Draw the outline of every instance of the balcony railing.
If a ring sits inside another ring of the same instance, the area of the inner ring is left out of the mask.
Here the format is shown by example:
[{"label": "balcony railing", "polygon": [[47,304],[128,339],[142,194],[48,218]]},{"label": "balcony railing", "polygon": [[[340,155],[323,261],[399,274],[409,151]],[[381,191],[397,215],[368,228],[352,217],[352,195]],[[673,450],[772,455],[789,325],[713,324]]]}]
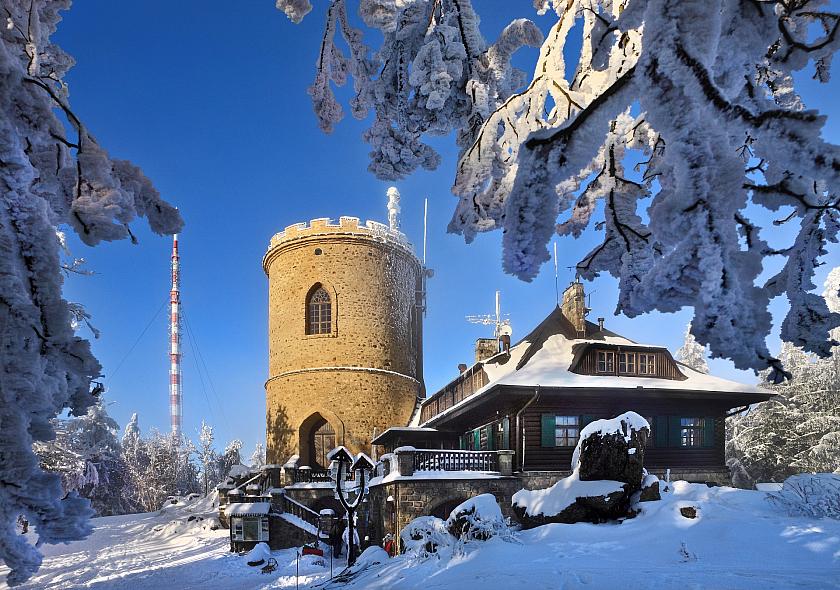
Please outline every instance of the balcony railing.
[{"label": "balcony railing", "polygon": [[494,472],[498,471],[498,453],[494,451],[437,450],[425,449],[416,449],[414,453],[414,471],[471,471]]}]

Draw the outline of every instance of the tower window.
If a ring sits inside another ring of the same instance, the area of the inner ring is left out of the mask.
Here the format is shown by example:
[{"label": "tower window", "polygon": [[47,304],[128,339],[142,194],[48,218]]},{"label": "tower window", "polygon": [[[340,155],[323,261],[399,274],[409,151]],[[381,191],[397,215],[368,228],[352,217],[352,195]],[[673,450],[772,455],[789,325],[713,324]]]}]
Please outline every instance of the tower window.
[{"label": "tower window", "polygon": [[322,250],[321,248],[317,248],[314,250],[314,254],[316,255],[320,255],[322,254]]},{"label": "tower window", "polygon": [[321,285],[311,293],[307,301],[307,315],[306,334],[329,334],[332,330],[332,308],[330,296],[326,290]]}]

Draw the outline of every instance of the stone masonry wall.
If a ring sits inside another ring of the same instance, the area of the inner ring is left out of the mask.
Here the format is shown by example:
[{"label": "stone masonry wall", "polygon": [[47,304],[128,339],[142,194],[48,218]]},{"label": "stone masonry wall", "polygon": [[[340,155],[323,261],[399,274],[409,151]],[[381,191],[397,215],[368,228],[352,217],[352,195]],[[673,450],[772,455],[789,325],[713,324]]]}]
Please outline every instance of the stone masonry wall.
[{"label": "stone masonry wall", "polygon": [[[339,444],[343,440],[352,452],[367,451],[374,427],[380,432],[389,426],[406,425],[422,393],[422,320],[416,306],[421,280],[421,265],[401,235],[377,224],[361,226],[356,218],[342,218],[338,225],[319,220],[290,227],[273,238],[263,264],[269,279],[269,378],[266,384],[267,406],[267,455],[270,462],[284,463],[291,454],[299,454],[306,465],[308,449],[299,446],[299,437],[307,435],[305,421],[317,412],[334,427]],[[320,284],[330,293],[332,309],[332,333],[306,336],[306,298],[315,284]]]}]

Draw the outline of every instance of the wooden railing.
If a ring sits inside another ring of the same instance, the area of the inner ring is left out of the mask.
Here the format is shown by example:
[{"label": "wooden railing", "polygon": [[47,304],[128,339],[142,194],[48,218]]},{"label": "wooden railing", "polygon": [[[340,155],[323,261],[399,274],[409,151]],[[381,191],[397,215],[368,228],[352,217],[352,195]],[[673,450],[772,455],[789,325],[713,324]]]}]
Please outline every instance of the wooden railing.
[{"label": "wooden railing", "polygon": [[494,451],[435,450],[427,449],[416,449],[414,453],[414,471],[482,471],[493,472],[498,471],[498,454]]},{"label": "wooden railing", "polygon": [[315,511],[304,505],[290,498],[285,494],[282,495],[281,506],[284,513],[287,513],[297,517],[318,529],[319,525],[319,514]]}]

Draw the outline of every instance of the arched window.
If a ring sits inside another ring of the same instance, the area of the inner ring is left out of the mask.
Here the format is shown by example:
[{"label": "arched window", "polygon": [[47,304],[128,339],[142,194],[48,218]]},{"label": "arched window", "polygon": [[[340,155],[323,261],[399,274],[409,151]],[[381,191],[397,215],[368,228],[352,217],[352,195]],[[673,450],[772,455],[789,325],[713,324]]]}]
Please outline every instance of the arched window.
[{"label": "arched window", "polygon": [[323,286],[318,286],[318,288],[311,292],[307,301],[306,334],[329,334],[332,330],[332,308],[330,296]]}]

